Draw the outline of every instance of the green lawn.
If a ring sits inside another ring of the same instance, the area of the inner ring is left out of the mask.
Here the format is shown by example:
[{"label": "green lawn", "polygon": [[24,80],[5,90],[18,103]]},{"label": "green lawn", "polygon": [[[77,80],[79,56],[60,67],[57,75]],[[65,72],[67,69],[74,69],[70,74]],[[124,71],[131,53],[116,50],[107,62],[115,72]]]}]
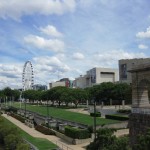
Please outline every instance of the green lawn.
[{"label": "green lawn", "polygon": [[[63,109],[59,108],[49,107],[49,114],[50,116],[58,118],[67,120],[75,122],[80,123],[87,125],[93,125],[93,117],[89,116],[89,115],[73,112],[67,111]],[[30,105],[26,104],[26,109],[31,111],[39,113],[39,114],[47,116],[47,107],[34,105]],[[115,123],[119,123],[119,121],[108,119],[101,118],[97,118],[96,120],[96,124],[98,125],[111,124]],[[19,108],[20,106],[20,104],[18,103],[14,103],[13,106]],[[24,104],[22,104],[22,108],[25,109]]]},{"label": "green lawn", "polygon": [[46,139],[40,138],[36,138],[29,135],[29,134],[22,130],[11,122],[3,117],[5,121],[5,123],[11,125],[9,126],[13,126],[16,127],[19,131],[22,137],[34,145],[40,150],[50,150],[57,147],[57,146]]}]

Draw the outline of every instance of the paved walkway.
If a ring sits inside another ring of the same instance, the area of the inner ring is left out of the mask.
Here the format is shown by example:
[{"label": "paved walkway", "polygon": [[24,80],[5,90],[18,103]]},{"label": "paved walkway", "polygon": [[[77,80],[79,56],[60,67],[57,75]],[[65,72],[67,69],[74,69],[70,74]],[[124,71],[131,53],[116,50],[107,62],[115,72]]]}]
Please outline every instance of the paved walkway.
[{"label": "paved walkway", "polygon": [[123,129],[119,130],[116,130],[118,131],[113,134],[117,136],[115,137],[119,137],[124,135],[128,135],[129,133],[129,129]]},{"label": "paved walkway", "polygon": [[85,148],[82,148],[85,146],[89,144],[90,143],[85,143],[77,145],[73,145],[69,143],[58,137],[50,135],[45,135],[40,132],[39,132],[33,128],[31,128],[22,123],[14,118],[10,116],[8,116],[5,114],[3,114],[4,117],[20,128],[29,134],[34,137],[40,138],[44,138],[48,140],[57,145],[64,150],[85,150]]}]

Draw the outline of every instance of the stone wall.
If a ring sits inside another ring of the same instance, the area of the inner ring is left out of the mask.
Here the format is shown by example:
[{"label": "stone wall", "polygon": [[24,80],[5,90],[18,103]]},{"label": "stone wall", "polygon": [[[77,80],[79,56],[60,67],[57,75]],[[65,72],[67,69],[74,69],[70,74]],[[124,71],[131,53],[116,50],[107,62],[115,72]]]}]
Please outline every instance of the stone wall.
[{"label": "stone wall", "polygon": [[129,129],[130,141],[131,145],[135,144],[136,143],[138,134],[144,134],[148,131],[147,130],[150,126],[150,115],[148,114],[142,114],[136,113],[132,113],[129,118]]}]

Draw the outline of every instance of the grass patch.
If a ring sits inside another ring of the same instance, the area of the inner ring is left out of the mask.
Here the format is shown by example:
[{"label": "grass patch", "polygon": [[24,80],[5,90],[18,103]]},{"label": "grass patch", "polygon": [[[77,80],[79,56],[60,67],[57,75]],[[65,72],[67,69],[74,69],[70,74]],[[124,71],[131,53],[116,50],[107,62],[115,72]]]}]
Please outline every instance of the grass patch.
[{"label": "grass patch", "polygon": [[57,146],[46,139],[40,138],[36,138],[29,135],[29,134],[22,130],[11,122],[5,118],[3,117],[6,124],[10,124],[8,125],[16,127],[19,131],[22,137],[34,145],[40,150],[50,150],[54,148],[57,148]]},{"label": "grass patch", "polygon": [[[71,112],[60,108],[50,107],[49,108],[49,112],[50,116],[57,118],[63,119],[66,120],[75,122],[83,124],[90,126],[93,125],[93,119],[92,117],[88,115],[75,112]],[[26,109],[31,111],[39,113],[39,114],[47,116],[47,107],[45,106],[38,106],[26,104]],[[119,121],[108,119],[101,118],[97,118],[96,120],[96,124],[99,125],[103,125],[110,124],[119,123]],[[20,108],[20,104],[18,103],[14,103],[14,107]],[[22,104],[22,108],[24,109],[24,104]]]}]

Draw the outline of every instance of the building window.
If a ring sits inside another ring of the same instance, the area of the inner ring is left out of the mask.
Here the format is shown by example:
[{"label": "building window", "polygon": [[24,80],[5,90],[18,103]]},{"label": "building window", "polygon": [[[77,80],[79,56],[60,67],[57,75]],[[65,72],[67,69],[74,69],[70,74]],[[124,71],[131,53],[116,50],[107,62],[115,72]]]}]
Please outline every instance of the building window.
[{"label": "building window", "polygon": [[127,79],[127,65],[125,64],[121,64],[120,67],[120,78],[123,79]]}]

